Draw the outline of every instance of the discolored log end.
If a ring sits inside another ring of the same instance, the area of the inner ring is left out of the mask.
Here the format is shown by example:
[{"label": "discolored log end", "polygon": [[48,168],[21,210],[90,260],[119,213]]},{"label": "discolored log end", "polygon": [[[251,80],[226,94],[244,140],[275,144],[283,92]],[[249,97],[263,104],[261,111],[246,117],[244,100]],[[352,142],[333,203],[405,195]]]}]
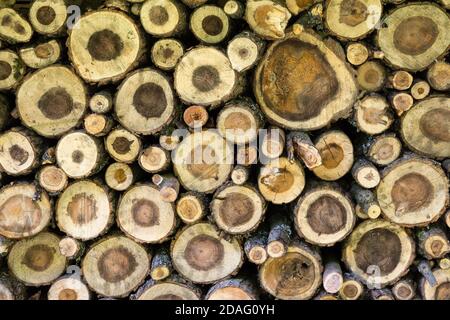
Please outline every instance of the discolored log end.
[{"label": "discolored log end", "polygon": [[252,235],[246,240],[243,247],[247,257],[249,261],[257,265],[261,265],[267,260],[268,256],[266,249],[267,245],[267,241],[269,233],[264,227],[260,228]]},{"label": "discolored log end", "polygon": [[64,272],[66,265],[66,258],[59,253],[59,238],[55,235],[51,233],[43,232],[30,239],[22,240],[16,243],[12,248],[8,258],[8,265],[9,269],[14,276],[22,282],[30,286],[40,286],[50,284]]},{"label": "discolored log end", "polygon": [[37,178],[39,185],[51,194],[58,194],[64,190],[67,186],[68,182],[68,178],[64,171],[58,167],[54,165],[48,165],[41,168],[37,174]]},{"label": "discolored log end", "polygon": [[28,21],[21,17],[18,12],[11,8],[0,8],[0,26],[1,24],[0,33],[0,39],[4,40],[10,43],[21,43],[28,42],[31,38],[33,34],[33,30],[31,26]]},{"label": "discolored log end", "polygon": [[290,162],[285,156],[280,158],[271,160],[265,166],[261,167],[258,178],[258,186],[259,190],[265,199],[275,204],[280,204],[292,202],[303,190],[305,185],[305,180],[304,171],[300,164],[296,161]]},{"label": "discolored log end", "polygon": [[386,79],[386,72],[384,67],[379,62],[375,61],[368,61],[359,66],[357,70],[357,82],[360,88],[367,91],[373,92],[380,91],[385,83]]},{"label": "discolored log end", "polygon": [[123,191],[129,188],[134,182],[136,178],[136,170],[128,165],[120,162],[116,162],[108,166],[105,172],[105,181],[108,186],[112,189],[119,191]]},{"label": "discolored log end", "polygon": [[228,57],[215,47],[208,47],[198,46],[190,50],[182,57],[175,70],[174,79],[174,86],[181,100],[185,103],[189,105],[193,104],[207,106],[214,106],[227,101],[235,97],[242,89],[239,77],[233,68]]},{"label": "discolored log end", "polygon": [[113,105],[113,99],[112,94],[108,91],[101,91],[96,93],[91,97],[91,98],[89,102],[89,106],[92,112],[102,114],[109,112],[112,109]]},{"label": "discolored log end", "polygon": [[409,278],[405,278],[397,282],[392,288],[392,293],[394,296],[396,300],[411,300],[415,298],[416,294],[416,284],[413,280]]},{"label": "discolored log end", "polygon": [[96,238],[106,232],[113,222],[113,205],[107,189],[101,185],[87,180],[81,180],[68,186],[60,196],[56,205],[56,219],[59,228],[71,237],[85,241]]},{"label": "discolored log end", "polygon": [[259,270],[259,275],[260,285],[269,293],[279,299],[288,300],[302,300],[309,299],[315,294],[322,282],[322,264],[320,256],[313,250],[309,247],[301,243],[294,243],[289,246],[286,254],[279,258],[270,258],[263,264]]},{"label": "discolored log end", "polygon": [[227,49],[227,55],[230,61],[233,68],[234,69],[239,72],[243,72],[248,70],[255,66],[261,57],[265,46],[264,42],[260,38],[254,34],[250,32],[244,31],[236,36],[228,42]]},{"label": "discolored log end", "polygon": [[147,172],[152,173],[163,171],[169,167],[170,161],[170,154],[165,150],[159,146],[149,146],[141,151],[140,155],[138,157],[138,162],[141,168]]},{"label": "discolored log end", "polygon": [[365,44],[359,42],[355,42],[348,45],[346,49],[346,56],[348,61],[353,65],[358,66],[366,62],[369,57],[369,50]]},{"label": "discolored log end", "polygon": [[183,6],[176,1],[168,0],[164,0],[162,1],[148,1],[144,2],[140,9],[139,14],[141,23],[146,32],[157,37],[167,37],[172,36],[181,32],[186,28],[186,15],[184,6]]},{"label": "discolored log end", "polygon": [[440,167],[436,166],[434,162],[416,157],[410,157],[399,160],[391,165],[383,174],[382,180],[377,188],[377,198],[383,212],[384,216],[395,223],[409,227],[416,226],[427,225],[431,222],[435,221],[444,213],[448,200],[448,192],[444,191],[448,188],[448,181],[444,173]]},{"label": "discolored log end", "polygon": [[330,122],[347,116],[355,100],[357,91],[353,76],[342,60],[314,34],[305,31],[298,34],[290,33],[282,40],[273,43],[268,49],[256,72],[254,86],[255,95],[262,110],[270,121],[290,129],[311,130],[320,128],[325,126]]},{"label": "discolored log end", "polygon": [[251,280],[243,278],[231,278],[233,279],[224,280],[215,284],[215,285],[211,287],[205,297],[206,300],[240,300],[238,301],[247,300],[257,300],[259,296],[258,290],[255,284]]},{"label": "discolored log end", "polygon": [[201,290],[185,280],[179,276],[171,276],[170,278],[163,281],[157,282],[153,280],[149,280],[141,287],[139,289],[136,294],[132,296],[132,299],[143,300],[200,300],[201,294]]},{"label": "discolored log end", "polygon": [[283,153],[285,147],[286,141],[286,136],[285,132],[280,128],[271,126],[262,132],[262,141],[260,144],[260,153],[268,159],[275,159],[280,157]]},{"label": "discolored log end", "polygon": [[188,192],[181,195],[178,200],[176,206],[176,212],[179,217],[184,223],[189,224],[194,223],[200,220],[206,214],[207,208],[206,204],[207,200],[202,194],[194,192]]},{"label": "discolored log end", "polygon": [[226,232],[233,234],[241,234],[249,232],[255,229],[263,219],[266,207],[265,201],[258,191],[252,187],[248,186],[243,186],[229,185],[218,190],[215,194],[211,203],[211,210],[212,216],[217,225]]},{"label": "discolored log end", "polygon": [[307,241],[313,244],[321,246],[330,246],[343,239],[352,231],[356,218],[351,200],[341,191],[330,186],[323,185],[307,191],[299,200],[294,210],[294,222],[297,232]]},{"label": "discolored log end", "polygon": [[141,58],[144,51],[145,45],[142,35],[133,20],[124,13],[119,11],[105,9],[90,12],[81,17],[76,24],[77,28],[72,28],[70,32],[67,44],[69,51],[69,57],[76,70],[85,81],[103,84],[117,81],[123,78],[129,71],[133,70]]},{"label": "discolored log end", "polygon": [[26,183],[18,183],[6,186],[0,190],[0,234],[8,238],[15,239],[19,239],[32,236],[40,232],[49,224],[51,217],[51,205],[48,195],[42,191],[40,198],[36,199],[37,190],[35,185]]},{"label": "discolored log end", "polygon": [[285,29],[291,16],[291,14],[287,8],[273,1],[263,0],[261,1],[247,1],[246,6],[245,19],[252,30],[257,34],[263,38],[273,40],[282,39],[285,35]]},{"label": "discolored log end", "polygon": [[16,88],[19,83],[22,79],[25,73],[25,67],[19,57],[16,53],[10,50],[2,50],[0,53],[0,89],[2,91]]},{"label": "discolored log end", "polygon": [[162,201],[158,189],[152,185],[142,184],[138,184],[128,189],[121,197],[118,204],[117,213],[117,223],[123,232],[132,238],[139,242],[148,243],[159,243],[165,241],[174,231],[176,224],[176,219],[173,204]]},{"label": "discolored log end", "polygon": [[412,150],[431,157],[440,158],[450,157],[450,130],[448,126],[450,119],[450,98],[437,96],[423,100],[418,103],[402,117],[400,132],[404,141]]},{"label": "discolored log end", "polygon": [[387,130],[391,126],[394,121],[394,118],[387,101],[382,95],[375,94],[365,96],[361,101],[356,103],[355,108],[354,117],[357,128],[361,131],[371,135],[379,134]]},{"label": "discolored log end", "polygon": [[219,7],[211,5],[205,5],[198,8],[191,14],[189,26],[193,34],[198,40],[207,44],[216,44],[222,42],[227,37],[230,30],[230,21],[226,13]]},{"label": "discolored log end", "polygon": [[183,119],[186,124],[191,128],[200,128],[204,126],[208,121],[209,120],[209,116],[208,112],[205,107],[193,105],[189,107],[184,111],[183,115]]},{"label": "discolored log end", "polygon": [[222,279],[238,271],[242,263],[243,253],[241,248],[237,240],[233,238],[227,240],[220,238],[218,232],[213,225],[206,223],[198,223],[187,227],[178,234],[171,246],[171,254],[174,267],[178,272],[186,278],[196,283],[211,283]]},{"label": "discolored log end", "polygon": [[450,89],[450,64],[443,61],[438,61],[432,65],[428,70],[427,75],[427,79],[432,88],[436,90],[442,91],[446,91]]},{"label": "discolored log end", "polygon": [[168,124],[173,120],[175,109],[175,98],[171,85],[166,77],[158,71],[153,69],[146,68],[141,69],[129,74],[120,86],[116,95],[114,106],[117,117],[122,126],[129,130],[138,134],[148,135],[159,132]]},{"label": "discolored log end", "polygon": [[153,46],[151,52],[151,58],[154,64],[160,69],[169,71],[174,69],[181,58],[184,54],[184,49],[183,44],[179,41],[175,39],[161,39],[156,42]]},{"label": "discolored log end", "polygon": [[94,136],[99,137],[104,136],[109,133],[112,128],[114,124],[113,120],[109,117],[107,115],[101,114],[92,113],[84,118],[84,127],[86,132]]},{"label": "discolored log end", "polygon": [[169,250],[165,247],[160,247],[155,253],[152,259],[151,266],[150,275],[153,280],[158,281],[165,279],[171,275],[173,269]]},{"label": "discolored log end", "polygon": [[323,163],[319,166],[313,169],[314,174],[322,180],[331,181],[337,180],[342,177],[348,172],[350,171],[354,160],[354,152],[352,143],[346,134],[341,131],[333,130],[324,133],[317,138],[315,142],[315,145],[319,152]]},{"label": "discolored log end", "polygon": [[35,31],[41,34],[48,36],[52,36],[60,34],[65,30],[66,26],[66,21],[68,12],[68,8],[63,0],[41,0],[33,2],[29,10],[29,19],[32,26]]},{"label": "discolored log end", "polygon": [[90,288],[100,295],[111,297],[121,297],[126,296],[143,282],[149,271],[149,256],[143,247],[127,237],[121,236],[114,236],[103,239],[92,246],[87,252],[82,263],[82,270],[85,279]]},{"label": "discolored log end", "polygon": [[140,139],[135,135],[128,131],[122,128],[116,128],[109,133],[105,140],[105,144],[106,150],[112,158],[117,161],[127,163],[131,163],[136,160],[140,152],[142,147],[142,143]]},{"label": "discolored log end", "polygon": [[377,168],[370,162],[365,159],[361,158],[356,161],[352,168],[352,175],[355,180],[361,187],[370,189],[376,187],[379,183],[381,179],[380,174]]},{"label": "discolored log end", "polygon": [[370,141],[363,143],[363,152],[367,158],[369,160],[377,165],[382,166],[388,165],[394,161],[400,156],[402,149],[402,144],[400,140],[392,133],[381,135],[370,139]]},{"label": "discolored log end", "polygon": [[446,234],[442,228],[437,225],[431,225],[426,229],[422,229],[417,232],[418,246],[419,253],[426,258],[430,260],[435,259],[441,258],[445,255],[450,252],[450,243],[448,238]]},{"label": "discolored log end", "polygon": [[344,274],[344,279],[341,287],[339,291],[339,295],[341,299],[346,300],[357,300],[363,297],[365,288],[363,284],[355,277],[351,274],[346,273],[348,274]]},{"label": "discolored log end", "polygon": [[402,275],[406,273],[415,256],[415,249],[413,241],[404,229],[395,224],[380,219],[378,220],[367,220],[356,227],[354,231],[348,239],[343,250],[343,260],[351,271],[367,284],[385,286],[398,280]]},{"label": "discolored log end", "polygon": [[450,300],[450,283],[449,279],[450,275],[450,270],[448,269],[445,270],[441,269],[435,269],[432,273],[437,283],[433,286],[424,278],[421,279],[420,284],[420,289],[422,296],[424,300]]},{"label": "discolored log end", "polygon": [[[415,71],[424,69],[446,52],[449,42],[448,36],[446,30],[449,25],[450,21],[448,16],[442,8],[435,4],[426,2],[424,3],[418,2],[397,8],[388,15],[384,21],[385,26],[379,29],[377,37],[379,47],[384,52],[386,61],[396,68],[401,68],[406,70]],[[417,15],[419,11],[421,15]]]},{"label": "discolored log end", "polygon": [[383,7],[381,0],[332,0],[327,2],[327,6],[325,12],[325,22],[327,27],[331,33],[341,38],[353,40],[364,37],[369,33],[376,28],[381,18]]}]

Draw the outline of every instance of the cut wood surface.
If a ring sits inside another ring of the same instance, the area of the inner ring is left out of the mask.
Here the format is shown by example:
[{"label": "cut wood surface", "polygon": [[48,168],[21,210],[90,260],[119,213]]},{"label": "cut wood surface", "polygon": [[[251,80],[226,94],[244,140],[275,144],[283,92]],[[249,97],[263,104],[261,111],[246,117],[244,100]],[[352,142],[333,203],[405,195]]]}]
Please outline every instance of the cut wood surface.
[{"label": "cut wood surface", "polygon": [[450,0],[0,0],[0,300],[315,300],[450,300],[450,25]]}]

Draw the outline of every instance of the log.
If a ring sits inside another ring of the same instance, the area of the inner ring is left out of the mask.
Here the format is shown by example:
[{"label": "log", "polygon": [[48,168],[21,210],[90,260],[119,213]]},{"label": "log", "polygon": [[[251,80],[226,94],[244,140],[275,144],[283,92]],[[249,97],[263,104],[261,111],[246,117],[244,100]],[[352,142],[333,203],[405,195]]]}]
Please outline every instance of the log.
[{"label": "log", "polygon": [[189,50],[180,60],[175,70],[174,77],[174,86],[180,99],[186,104],[191,105],[193,104],[207,106],[213,106],[218,105],[231,99],[238,95],[242,89],[242,85],[241,80],[236,72],[232,67],[228,57],[222,51],[215,47],[198,46]]},{"label": "log", "polygon": [[[298,34],[292,32],[287,34],[283,40],[276,41],[268,47],[265,55],[257,67],[254,80],[254,94],[261,109],[270,121],[288,129],[297,130],[312,130],[321,128],[338,119],[347,117],[356,99],[357,89],[352,73],[341,58],[313,33],[306,30]],[[282,82],[283,90],[279,90]],[[304,78],[304,74],[309,76]]]},{"label": "log", "polygon": [[0,8],[0,19],[2,22],[2,28],[0,28],[0,39],[12,44],[17,43],[24,43],[30,41],[33,34],[33,29],[27,20],[21,17],[20,14],[11,8]]},{"label": "log", "polygon": [[51,138],[60,136],[69,131],[80,123],[85,111],[87,103],[87,94],[85,86],[80,78],[73,73],[70,68],[60,65],[54,65],[41,69],[27,76],[23,81],[17,91],[16,98],[16,103],[20,118],[23,124],[32,129],[42,136]]},{"label": "log", "polygon": [[11,277],[5,273],[0,273],[0,301],[13,300],[24,300],[26,295],[25,296],[26,291],[25,286],[19,281]]},{"label": "log", "polygon": [[0,89],[2,91],[16,88],[19,83],[22,79],[25,73],[25,67],[16,53],[10,50],[0,50]]},{"label": "log", "polygon": [[29,10],[29,19],[32,26],[35,31],[43,35],[48,36],[54,36],[62,33],[66,28],[66,24],[68,9],[64,1],[65,0],[42,0],[33,2]]},{"label": "log", "polygon": [[186,224],[192,224],[198,222],[202,217],[206,215],[207,209],[207,199],[203,194],[191,191],[180,195],[176,204],[176,212],[179,218]]},{"label": "log", "polygon": [[258,137],[259,131],[264,125],[263,115],[260,112],[259,107],[252,101],[246,99],[242,100],[234,100],[229,102],[222,108],[217,117],[216,125],[219,132],[225,139],[231,143],[240,144],[247,144],[252,142]]},{"label": "log", "polygon": [[141,168],[145,171],[151,173],[155,173],[160,172],[165,170],[169,167],[170,163],[170,157],[169,152],[157,145],[153,145],[146,148],[142,150],[138,157],[138,163]]},{"label": "log", "polygon": [[341,299],[346,300],[357,300],[361,299],[364,295],[365,288],[362,282],[356,277],[353,274],[347,273],[343,275],[344,279],[341,287],[339,291],[339,295]]},{"label": "log", "polygon": [[175,202],[178,196],[180,185],[177,179],[171,175],[163,175],[156,174],[152,176],[152,182],[157,185],[160,191],[160,197],[163,201],[171,203],[171,202]]},{"label": "log", "polygon": [[236,273],[241,267],[243,260],[243,251],[237,239],[231,238],[228,240],[221,238],[218,231],[213,225],[203,222],[184,227],[177,235],[171,246],[171,255],[174,268],[183,276],[194,283],[206,284],[216,282]]},{"label": "log", "polygon": [[450,89],[450,65],[444,61],[436,61],[428,70],[427,75],[427,79],[432,88],[439,91],[446,91]]},{"label": "log", "polygon": [[84,119],[84,127],[85,131],[89,134],[97,137],[101,137],[107,135],[111,130],[114,125],[113,119],[104,114],[99,114],[93,113],[88,115]]},{"label": "log", "polygon": [[450,132],[447,125],[450,120],[450,99],[446,97],[440,96],[428,98],[419,102],[409,111],[405,115],[401,120],[401,125],[400,132],[404,142],[412,150],[430,157],[437,158],[446,158],[450,157]]},{"label": "log", "polygon": [[41,138],[30,131],[19,127],[15,127],[7,131],[0,135],[0,145],[2,146],[0,152],[0,166],[8,175],[15,176],[25,175],[30,173],[38,166],[43,150],[43,142]]},{"label": "log", "polygon": [[352,143],[347,135],[341,131],[334,130],[325,132],[316,139],[315,144],[316,147],[319,151],[322,161],[321,165],[313,169],[314,174],[321,179],[327,181],[334,181],[339,179],[352,169],[354,158],[354,152]]},{"label": "log", "polygon": [[196,132],[187,136],[179,145],[172,155],[174,170],[180,182],[187,190],[208,193],[212,193],[227,180],[232,168],[231,162],[232,152],[231,145],[217,133],[210,131],[203,131],[201,132]]},{"label": "log", "polygon": [[313,5],[319,1],[313,0],[299,0],[301,1],[295,0],[286,0],[286,5],[289,10],[293,15],[297,15],[302,12],[306,10]]},{"label": "log", "polygon": [[267,245],[267,241],[269,233],[265,228],[259,228],[254,234],[247,238],[245,242],[243,247],[246,255],[249,261],[257,265],[261,265],[267,260],[268,256],[266,249]]},{"label": "log", "polygon": [[282,158],[270,160],[265,166],[261,167],[258,178],[258,187],[260,192],[265,199],[275,204],[289,203],[299,196],[303,190],[305,185],[305,176],[304,171],[300,164],[296,161],[290,162],[286,157],[280,157]]},{"label": "log", "polygon": [[367,285],[378,285],[382,287],[396,282],[402,276],[407,273],[408,269],[413,261],[415,256],[415,250],[414,241],[402,227],[387,221],[380,219],[375,220],[367,220],[358,225],[345,243],[342,254],[342,258],[349,270],[357,276]]},{"label": "log", "polygon": [[268,159],[276,159],[280,157],[283,153],[286,142],[286,136],[284,131],[280,128],[271,126],[267,130],[263,131],[262,136],[262,141],[260,145],[260,153]]},{"label": "log", "polygon": [[170,0],[151,0],[143,3],[140,9],[139,13],[141,25],[142,25],[146,32],[156,37],[171,37],[184,31],[187,25],[185,7],[176,1]]},{"label": "log", "polygon": [[113,207],[112,196],[106,187],[98,183],[88,180],[82,180],[70,184],[63,192],[58,199],[56,206],[56,221],[59,229],[74,238],[84,241],[93,239],[107,232],[113,221]]},{"label": "log", "polygon": [[132,19],[125,13],[120,11],[109,9],[88,12],[77,21],[75,27],[70,30],[67,44],[69,57],[73,66],[81,77],[87,82],[92,83],[105,84],[111,82],[116,82],[122,79],[132,70],[136,67],[145,51],[145,41],[138,27]]},{"label": "log", "polygon": [[250,173],[248,168],[240,165],[236,165],[238,166],[235,166],[231,173],[230,177],[232,182],[235,184],[240,186],[244,184],[248,181]]},{"label": "log", "polygon": [[109,112],[112,109],[113,105],[113,99],[112,94],[108,91],[101,91],[96,93],[90,98],[89,102],[89,106],[92,112],[102,114]]},{"label": "log", "polygon": [[343,284],[343,279],[342,270],[338,262],[334,260],[330,260],[324,265],[323,280],[323,286],[326,292],[333,294],[338,293],[341,288]]},{"label": "log", "polygon": [[388,102],[383,96],[376,94],[366,96],[355,104],[354,119],[358,130],[370,135],[375,135],[383,133],[391,126],[394,121],[394,116],[390,110]]},{"label": "log", "polygon": [[166,76],[154,69],[146,68],[129,73],[118,89],[114,102],[114,108],[117,119],[123,127],[137,134],[147,135],[159,132],[168,124],[172,121],[175,111],[175,99],[171,84]]},{"label": "log", "polygon": [[386,288],[384,289],[374,289],[369,291],[368,293],[371,300],[395,300],[391,290]]},{"label": "log", "polygon": [[316,250],[299,241],[295,241],[288,247],[287,252],[284,256],[277,258],[270,257],[259,269],[259,278],[261,287],[276,298],[286,300],[303,300],[312,298],[319,288],[322,282],[322,262],[320,256]]},{"label": "log", "polygon": [[421,279],[420,284],[420,289],[422,296],[424,300],[448,300],[450,295],[449,291],[449,287],[448,283],[450,282],[450,270],[435,269],[433,271],[433,275],[436,280],[436,285],[430,285],[428,281],[424,278]]},{"label": "log", "polygon": [[185,280],[179,276],[171,276],[170,278],[163,281],[157,282],[151,279],[149,280],[143,285],[138,289],[137,293],[132,296],[132,299],[141,300],[200,300],[202,294],[200,289],[195,286],[191,283]]},{"label": "log", "polygon": [[81,280],[74,277],[67,276],[59,279],[54,282],[49,289],[47,296],[48,296],[48,300],[90,300],[90,293],[88,287]]},{"label": "log", "polygon": [[224,12],[231,18],[234,19],[238,19],[242,17],[244,13],[245,9],[244,5],[239,1],[232,0],[226,1],[223,7]]},{"label": "log", "polygon": [[49,40],[51,41],[41,43],[37,45],[20,49],[19,54],[20,58],[28,67],[36,69],[44,68],[58,61],[61,57],[62,48],[59,42],[55,40]]},{"label": "log", "polygon": [[231,27],[229,18],[222,8],[212,5],[204,5],[194,10],[190,17],[189,27],[195,37],[200,41],[206,44],[217,44],[223,41],[228,36]]},{"label": "log", "polygon": [[393,108],[396,112],[398,116],[400,116],[405,112],[412,108],[414,101],[413,97],[408,93],[402,92],[395,92],[397,93],[392,93],[389,97],[390,102]]},{"label": "log", "polygon": [[368,60],[369,56],[369,50],[366,45],[360,42],[355,42],[350,44],[349,44],[346,49],[346,56],[348,61],[353,65],[358,66],[362,64]]},{"label": "log", "polygon": [[408,278],[407,278],[397,282],[392,288],[392,293],[394,296],[396,300],[413,300],[416,295],[416,285],[412,279]]},{"label": "log", "polygon": [[41,187],[47,191],[51,195],[57,195],[61,193],[67,187],[68,183],[68,178],[65,172],[57,166],[50,164],[42,167],[37,174],[36,179]]},{"label": "log", "polygon": [[81,131],[77,131],[64,135],[58,142],[56,149],[56,160],[59,167],[66,173],[68,177],[79,179],[87,177],[99,172],[105,165],[108,159],[105,155],[104,145],[100,140]]},{"label": "log", "polygon": [[445,255],[450,252],[450,243],[448,238],[444,230],[437,225],[432,225],[425,229],[419,229],[417,232],[417,238],[418,252],[424,257],[430,260],[442,258]]},{"label": "log", "polygon": [[[386,27],[378,29],[377,40],[378,47],[384,52],[386,62],[395,68],[399,68],[411,71],[418,71],[424,69],[441,56],[444,55],[448,47],[449,41],[445,26],[450,23],[449,18],[445,11],[439,6],[435,4],[427,2],[419,2],[397,7],[384,20]],[[421,16],[417,16],[416,12],[421,12]]]},{"label": "log", "polygon": [[448,180],[443,170],[430,160],[426,159],[422,159],[413,155],[408,155],[403,158],[396,161],[384,170],[381,181],[377,188],[377,198],[380,206],[385,217],[398,225],[410,227],[427,225],[432,222],[436,221],[445,211],[449,200],[448,187]]},{"label": "log", "polygon": [[155,42],[151,50],[151,59],[154,65],[160,69],[167,71],[170,71],[174,69],[183,55],[184,55],[184,49],[183,44],[179,41],[175,39],[161,39]]},{"label": "log", "polygon": [[116,213],[117,224],[126,235],[138,242],[147,243],[160,243],[166,240],[175,230],[177,222],[175,214],[173,203],[164,202],[160,197],[160,192],[154,185],[146,184],[136,184],[122,194],[118,202]]},{"label": "log", "polygon": [[240,301],[247,300],[258,300],[259,296],[258,290],[255,284],[249,280],[245,278],[232,278],[217,283],[209,289],[205,297],[205,300],[236,300]]},{"label": "log", "polygon": [[285,29],[291,16],[291,14],[287,8],[273,1],[263,0],[251,0],[246,2],[245,19],[252,30],[257,34],[263,38],[271,40],[283,39],[285,35]]},{"label": "log", "polygon": [[59,253],[59,237],[52,233],[43,232],[31,238],[21,240],[14,244],[8,256],[8,267],[11,273],[21,282],[28,286],[39,286],[51,284],[55,280],[63,273],[66,267],[66,258]]},{"label": "log", "polygon": [[398,159],[402,151],[402,142],[398,139],[394,133],[386,133],[381,135],[369,138],[368,141],[362,143],[362,151],[367,158],[369,160],[379,166],[386,166]]},{"label": "log", "polygon": [[385,83],[386,81],[386,71],[383,65],[378,62],[379,61],[368,61],[359,66],[357,70],[357,82],[360,88],[367,91],[372,92],[380,91]]},{"label": "log", "polygon": [[135,167],[130,166],[125,163],[115,162],[108,166],[105,172],[105,182],[108,186],[110,188],[117,191],[124,191],[130,187],[135,181],[137,177],[138,173]]},{"label": "log", "polygon": [[248,233],[256,229],[263,219],[266,208],[266,204],[264,199],[260,193],[253,187],[248,185],[226,185],[217,190],[214,195],[210,205],[212,218],[219,228],[230,234],[243,234]]},{"label": "log", "polygon": [[[263,40],[253,33],[248,31],[244,31],[236,36],[228,42],[227,49],[227,55],[233,68],[234,69],[239,72],[244,72],[254,67],[262,57],[263,52],[265,48],[265,44]],[[232,2],[237,3],[237,1],[228,1],[227,4]]]},{"label": "log", "polygon": [[59,251],[66,259],[71,260],[77,260],[82,257],[85,251],[85,246],[82,242],[75,239],[71,237],[65,237],[60,240],[59,245]]},{"label": "log", "polygon": [[170,250],[164,246],[165,247],[159,247],[153,256],[151,263],[150,270],[150,274],[151,278],[155,281],[160,281],[165,279],[171,275],[173,268],[170,256]]},{"label": "log", "polygon": [[296,131],[290,133],[287,138],[287,148],[288,158],[291,162],[294,158],[294,156],[301,159],[307,168],[311,170],[321,165],[322,163],[322,158],[319,151],[315,146],[307,133],[303,132]]},{"label": "log", "polygon": [[359,158],[361,159],[356,160],[352,168],[351,172],[354,179],[361,187],[370,189],[376,187],[379,183],[381,179],[378,169],[369,161],[363,158]]},{"label": "log", "polygon": [[82,264],[82,271],[85,279],[90,289],[101,295],[109,297],[122,297],[126,296],[137,288],[145,279],[149,271],[150,258],[143,246],[126,237],[120,236],[111,236],[100,240],[90,247],[83,259]]},{"label": "log", "polygon": [[186,124],[189,127],[193,129],[202,127],[207,123],[209,119],[209,115],[208,112],[205,107],[193,105],[185,109],[184,113],[183,114],[183,119]]},{"label": "log", "polygon": [[259,154],[258,148],[254,145],[248,144],[250,145],[238,146],[236,154],[236,163],[247,167],[257,163]]},{"label": "log", "polygon": [[351,200],[339,189],[330,185],[321,184],[312,188],[304,193],[299,199],[296,206],[293,211],[293,217],[294,223],[297,233],[309,243],[320,246],[331,246],[345,238],[352,230],[355,224],[356,218]]},{"label": "log", "polygon": [[33,184],[24,182],[18,182],[13,184],[5,186],[0,190],[0,235],[10,239],[20,239],[36,235],[44,229],[50,223],[52,212],[52,206],[49,197],[45,191],[38,191],[37,187]]},{"label": "log", "polygon": [[409,72],[402,70],[394,72],[388,79],[389,83],[391,87],[397,90],[405,90],[409,89],[412,85],[414,79],[412,75]]},{"label": "log", "polygon": [[362,38],[375,29],[381,18],[383,8],[381,0],[367,0],[357,1],[335,0],[327,1],[327,5],[325,11],[325,24],[331,34],[335,35],[340,38],[347,40],[356,40]]},{"label": "log", "polygon": [[125,129],[118,127],[111,131],[108,135],[105,140],[105,146],[106,150],[113,159],[119,162],[127,163],[131,163],[135,161],[139,155],[142,147],[142,143],[140,139],[135,135]]},{"label": "log", "polygon": [[273,214],[269,219],[269,233],[267,238],[267,242],[266,249],[268,256],[274,258],[278,258],[284,256],[288,250],[288,246],[291,240],[292,232],[288,219],[284,216],[280,214]]},{"label": "log", "polygon": [[416,79],[410,90],[411,96],[416,100],[421,100],[425,98],[429,95],[431,89],[429,83],[423,80]]},{"label": "log", "polygon": [[353,184],[351,188],[351,192],[356,202],[359,209],[365,215],[369,218],[373,219],[377,219],[381,213],[381,209],[377,201],[375,194],[371,190],[365,189],[355,184]]}]

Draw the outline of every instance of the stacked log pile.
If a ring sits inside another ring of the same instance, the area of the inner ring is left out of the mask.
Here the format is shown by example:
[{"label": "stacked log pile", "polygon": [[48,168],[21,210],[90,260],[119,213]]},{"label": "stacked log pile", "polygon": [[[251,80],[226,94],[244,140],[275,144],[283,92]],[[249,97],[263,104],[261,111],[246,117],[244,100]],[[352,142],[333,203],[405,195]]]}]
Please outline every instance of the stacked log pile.
[{"label": "stacked log pile", "polygon": [[361,0],[47,0],[25,1],[3,0],[0,9],[0,300],[40,299],[61,300],[109,299],[229,299],[412,300],[450,300],[450,221],[449,198],[450,146],[450,65],[446,59],[450,43],[449,1]]}]

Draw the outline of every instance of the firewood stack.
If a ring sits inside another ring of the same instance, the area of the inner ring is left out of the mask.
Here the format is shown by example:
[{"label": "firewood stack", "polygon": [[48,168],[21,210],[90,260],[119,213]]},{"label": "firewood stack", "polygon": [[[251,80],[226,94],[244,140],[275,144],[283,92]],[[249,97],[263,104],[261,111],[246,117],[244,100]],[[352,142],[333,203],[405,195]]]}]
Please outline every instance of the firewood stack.
[{"label": "firewood stack", "polygon": [[82,300],[87,299],[299,299],[450,300],[450,215],[449,206],[450,134],[450,65],[445,58],[450,45],[449,1],[361,0],[76,0],[0,1],[0,299]]}]

